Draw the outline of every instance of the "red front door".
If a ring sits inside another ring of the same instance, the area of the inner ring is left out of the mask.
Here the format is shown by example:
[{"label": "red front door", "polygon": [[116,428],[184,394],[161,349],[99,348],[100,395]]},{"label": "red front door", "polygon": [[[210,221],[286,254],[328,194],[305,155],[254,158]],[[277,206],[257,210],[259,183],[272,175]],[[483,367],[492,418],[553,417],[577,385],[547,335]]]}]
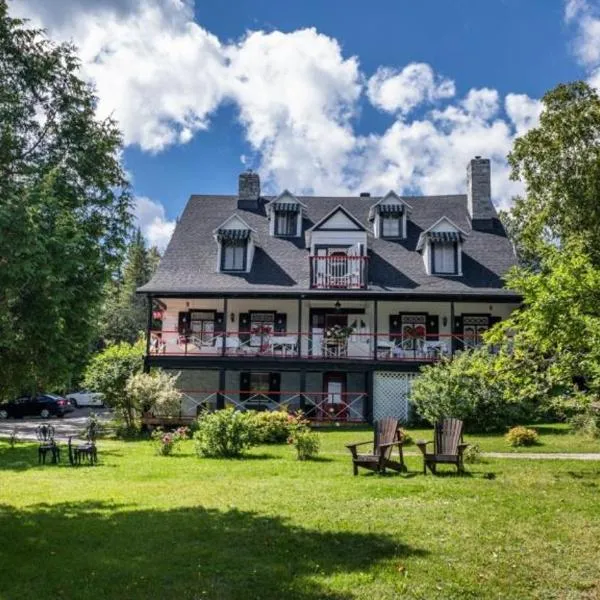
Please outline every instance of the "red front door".
[{"label": "red front door", "polygon": [[346,387],[346,376],[342,373],[325,373],[323,379],[323,412],[324,410],[323,418],[327,420],[347,420]]}]

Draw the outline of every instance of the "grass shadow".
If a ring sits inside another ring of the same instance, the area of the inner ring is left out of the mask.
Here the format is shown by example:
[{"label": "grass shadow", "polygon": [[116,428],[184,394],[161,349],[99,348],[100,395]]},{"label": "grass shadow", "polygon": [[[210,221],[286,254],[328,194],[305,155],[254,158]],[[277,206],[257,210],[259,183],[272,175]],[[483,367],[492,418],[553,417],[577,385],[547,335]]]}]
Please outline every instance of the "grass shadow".
[{"label": "grass shadow", "polygon": [[[25,509],[0,506],[0,538],[8,542],[0,548],[0,578],[3,596],[10,598],[127,598],[131,600],[151,598],[215,598],[233,600],[241,599],[351,600],[355,593],[333,592],[323,580],[345,573],[359,572],[377,567],[378,563],[398,560],[412,555],[427,556],[427,551],[405,545],[399,540],[382,534],[310,530],[290,523],[282,518],[234,509],[224,510],[190,507],[167,510],[143,510],[102,502],[74,502],[52,505],[38,504]],[[35,563],[36,576],[31,578],[31,567]]]}]

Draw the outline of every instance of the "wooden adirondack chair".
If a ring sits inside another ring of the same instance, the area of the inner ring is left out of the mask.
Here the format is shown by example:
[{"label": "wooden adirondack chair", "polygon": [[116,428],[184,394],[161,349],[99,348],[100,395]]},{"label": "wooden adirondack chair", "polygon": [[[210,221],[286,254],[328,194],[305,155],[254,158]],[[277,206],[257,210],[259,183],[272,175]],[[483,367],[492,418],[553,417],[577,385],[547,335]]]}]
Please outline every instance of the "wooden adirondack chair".
[{"label": "wooden adirondack chair", "polygon": [[[428,467],[434,475],[437,463],[448,464],[454,464],[457,468],[458,473],[464,472],[463,459],[463,453],[469,444],[463,443],[462,430],[463,432],[463,423],[460,419],[448,418],[435,424],[433,441],[417,440],[417,445],[423,454],[424,463],[422,468],[425,475]],[[428,453],[426,448],[429,443],[434,443],[433,452]]]},{"label": "wooden adirondack chair", "polygon": [[[354,475],[358,475],[358,468],[361,467],[380,473],[384,473],[386,468],[388,468],[398,471],[407,471],[404,464],[403,455],[401,433],[399,427],[398,420],[392,417],[387,417],[375,423],[374,433],[373,448],[372,453],[366,454],[359,454],[356,447],[367,444],[371,444],[370,441],[346,445],[352,455]],[[395,445],[398,447],[399,456],[398,460],[392,460],[392,451]]]}]

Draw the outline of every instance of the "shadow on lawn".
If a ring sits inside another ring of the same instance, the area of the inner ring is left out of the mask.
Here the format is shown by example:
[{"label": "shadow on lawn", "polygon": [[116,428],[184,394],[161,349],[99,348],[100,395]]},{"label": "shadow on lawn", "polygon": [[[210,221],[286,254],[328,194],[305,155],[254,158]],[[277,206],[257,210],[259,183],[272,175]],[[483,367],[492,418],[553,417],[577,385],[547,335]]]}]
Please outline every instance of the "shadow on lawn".
[{"label": "shadow on lawn", "polygon": [[[3,594],[8,598],[165,598],[256,599],[347,600],[355,596],[331,591],[317,579],[345,572],[365,572],[382,561],[401,559],[411,555],[426,555],[425,551],[409,547],[388,536],[372,533],[328,532],[305,529],[291,524],[279,517],[269,517],[236,509],[179,508],[170,510],[138,510],[103,502],[75,502],[52,505],[38,504],[23,510],[0,505],[0,538],[5,542],[0,548],[0,578]],[[35,577],[30,576],[35,563]]]}]

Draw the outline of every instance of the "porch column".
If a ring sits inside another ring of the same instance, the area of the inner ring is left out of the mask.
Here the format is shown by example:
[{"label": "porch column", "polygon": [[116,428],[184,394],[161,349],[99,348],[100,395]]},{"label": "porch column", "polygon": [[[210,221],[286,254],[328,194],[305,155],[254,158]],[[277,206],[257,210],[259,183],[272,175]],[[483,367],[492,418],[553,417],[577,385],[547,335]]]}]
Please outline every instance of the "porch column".
[{"label": "porch column", "polygon": [[373,359],[377,361],[378,355],[377,351],[378,349],[378,301],[376,298],[374,301],[374,321],[373,319],[374,327],[374,334],[373,341],[374,339],[373,352]]},{"label": "porch column", "polygon": [[303,368],[300,372],[300,409],[305,413],[306,403],[305,395],[306,387],[306,372]]},{"label": "porch column", "polygon": [[153,308],[153,298],[151,295],[147,295],[148,308],[147,317],[147,328],[146,351],[146,355],[149,355],[150,351],[150,343],[152,326]]},{"label": "porch column", "polygon": [[145,373],[150,373],[150,366],[148,360],[149,355],[150,351],[150,341],[151,337],[152,321],[153,303],[152,296],[148,295],[147,298],[148,305],[147,324],[147,329],[146,350],[144,358],[143,371]]},{"label": "porch column", "polygon": [[373,419],[373,370],[369,370],[365,372],[365,385],[366,397],[363,408],[364,412],[364,418],[368,423],[372,423]]},{"label": "porch column", "polygon": [[223,392],[225,391],[225,369],[219,369],[219,389],[217,395],[217,401],[216,406],[217,410],[224,409],[225,407],[225,400]]},{"label": "porch column", "polygon": [[221,357],[226,355],[227,334],[228,312],[228,301],[227,297],[224,298],[223,311],[224,319],[222,336],[222,342]]},{"label": "porch column", "polygon": [[451,341],[450,348],[450,353],[452,356],[455,352],[455,342],[454,335],[455,327],[455,308],[454,301],[451,301],[450,306],[450,343]]},{"label": "porch column", "polygon": [[297,334],[297,357],[301,359],[302,353],[302,334],[301,336],[302,328],[302,297],[299,296],[297,304],[298,311]]}]

